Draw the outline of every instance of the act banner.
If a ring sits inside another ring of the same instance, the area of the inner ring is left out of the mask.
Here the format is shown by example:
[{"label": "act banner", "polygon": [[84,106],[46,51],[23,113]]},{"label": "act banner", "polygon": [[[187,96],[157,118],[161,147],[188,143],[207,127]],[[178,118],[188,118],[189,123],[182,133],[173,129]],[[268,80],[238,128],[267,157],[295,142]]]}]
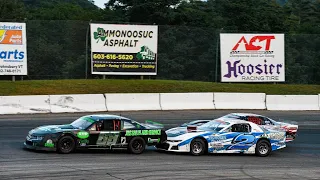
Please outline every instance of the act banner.
[{"label": "act banner", "polygon": [[26,30],[26,23],[6,22],[0,22],[0,75],[27,75],[27,51]]},{"label": "act banner", "polygon": [[224,33],[220,33],[221,70],[221,82],[285,82],[285,55],[284,38],[284,34],[242,34]]},{"label": "act banner", "polygon": [[152,25],[137,25],[103,24],[90,24],[91,34],[91,63],[92,74],[109,75],[157,75],[157,60],[158,30],[158,26]]}]

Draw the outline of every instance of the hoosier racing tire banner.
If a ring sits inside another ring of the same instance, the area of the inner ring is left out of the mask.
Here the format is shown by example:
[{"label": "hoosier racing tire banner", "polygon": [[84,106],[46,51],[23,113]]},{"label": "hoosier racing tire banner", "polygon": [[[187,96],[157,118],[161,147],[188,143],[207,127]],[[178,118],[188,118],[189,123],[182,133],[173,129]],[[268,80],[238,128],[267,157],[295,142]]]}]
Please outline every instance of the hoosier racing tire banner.
[{"label": "hoosier racing tire banner", "polygon": [[91,56],[92,74],[109,75],[157,75],[157,56],[158,34],[158,26],[150,25],[131,25],[109,24],[90,24],[91,32]]},{"label": "hoosier racing tire banner", "polygon": [[221,63],[221,82],[285,82],[285,55],[284,38],[284,34],[242,34],[224,33],[220,33]]}]

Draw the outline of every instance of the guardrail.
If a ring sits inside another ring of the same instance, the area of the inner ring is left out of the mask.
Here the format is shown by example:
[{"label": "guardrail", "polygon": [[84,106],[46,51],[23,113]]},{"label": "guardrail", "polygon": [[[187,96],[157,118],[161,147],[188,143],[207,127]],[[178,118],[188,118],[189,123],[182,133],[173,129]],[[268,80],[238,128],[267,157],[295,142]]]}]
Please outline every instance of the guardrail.
[{"label": "guardrail", "polygon": [[14,96],[0,96],[0,114],[22,114],[45,113],[89,112],[118,111],[159,110],[178,110],[217,109],[245,109],[276,110],[299,110],[303,111],[308,110],[320,110],[320,94],[316,95],[267,95],[264,93],[230,93],[208,92],[206,93],[129,93],[91,94],[79,94],[57,95],[36,95]]}]

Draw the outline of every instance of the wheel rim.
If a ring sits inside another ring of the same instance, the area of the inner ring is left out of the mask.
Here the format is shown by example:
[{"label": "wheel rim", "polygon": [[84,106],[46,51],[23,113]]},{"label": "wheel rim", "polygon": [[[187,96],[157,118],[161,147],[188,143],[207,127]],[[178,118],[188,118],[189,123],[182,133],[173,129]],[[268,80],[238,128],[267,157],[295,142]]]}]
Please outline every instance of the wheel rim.
[{"label": "wheel rim", "polygon": [[138,140],[134,141],[134,142],[132,146],[134,150],[138,151],[142,150],[143,146],[141,141]]},{"label": "wheel rim", "polygon": [[267,144],[264,143],[260,145],[259,148],[259,153],[265,155],[263,154],[267,154],[269,149]]},{"label": "wheel rim", "polygon": [[197,142],[196,141],[193,145],[193,153],[197,154],[201,152],[202,151],[202,147],[201,143]]},{"label": "wheel rim", "polygon": [[62,141],[61,144],[61,148],[62,150],[66,150],[66,151],[71,149],[72,145],[72,144],[71,140],[67,139],[66,139]]}]

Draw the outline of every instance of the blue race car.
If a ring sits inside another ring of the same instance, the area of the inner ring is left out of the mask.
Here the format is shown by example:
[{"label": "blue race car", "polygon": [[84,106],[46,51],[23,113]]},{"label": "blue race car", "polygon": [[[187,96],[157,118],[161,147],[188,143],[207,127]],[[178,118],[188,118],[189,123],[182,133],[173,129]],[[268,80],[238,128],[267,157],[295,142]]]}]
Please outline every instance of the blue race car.
[{"label": "blue race car", "polygon": [[188,152],[194,155],[201,155],[207,153],[234,153],[255,154],[262,157],[267,156],[273,151],[281,149],[286,147],[286,132],[281,130],[268,130],[254,123],[243,120],[231,119],[225,119],[221,120],[217,119],[201,125],[199,126],[192,126],[172,128],[166,131],[167,137],[167,141],[156,145],[157,149],[161,150],[177,152]]}]

